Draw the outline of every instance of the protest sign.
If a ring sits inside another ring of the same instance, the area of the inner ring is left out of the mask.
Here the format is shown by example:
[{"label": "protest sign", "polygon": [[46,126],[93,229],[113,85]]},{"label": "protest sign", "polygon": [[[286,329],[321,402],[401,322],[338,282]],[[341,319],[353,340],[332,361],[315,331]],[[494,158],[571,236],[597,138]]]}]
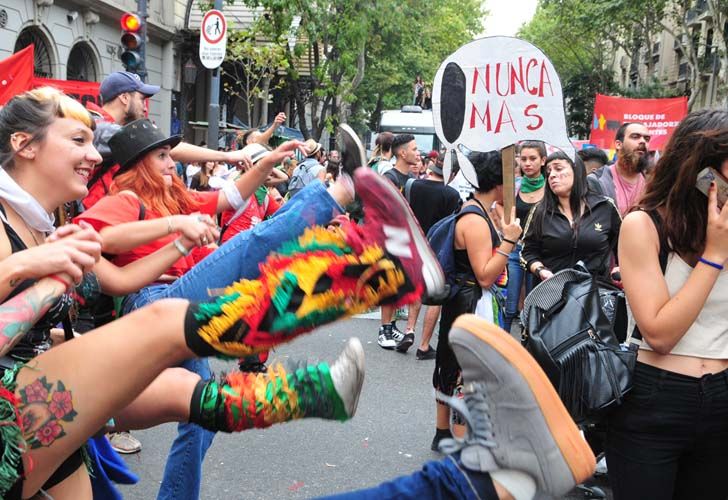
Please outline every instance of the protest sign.
[{"label": "protest sign", "polygon": [[516,38],[499,36],[479,39],[462,46],[442,63],[435,76],[433,88],[433,115],[436,132],[445,149],[444,176],[449,179],[454,154],[466,179],[477,187],[477,177],[463,150],[487,152],[504,148],[524,140],[542,140],[564,151],[573,158],[574,150],[567,135],[561,84],[553,65],[540,49],[525,41]]},{"label": "protest sign", "polygon": [[637,122],[645,125],[649,131],[651,138],[648,149],[661,151],[664,147],[675,128],[687,114],[687,97],[648,99],[634,99],[597,94],[594,107],[593,123],[591,129],[590,143],[604,150],[614,150],[614,140],[617,129],[625,122]]}]

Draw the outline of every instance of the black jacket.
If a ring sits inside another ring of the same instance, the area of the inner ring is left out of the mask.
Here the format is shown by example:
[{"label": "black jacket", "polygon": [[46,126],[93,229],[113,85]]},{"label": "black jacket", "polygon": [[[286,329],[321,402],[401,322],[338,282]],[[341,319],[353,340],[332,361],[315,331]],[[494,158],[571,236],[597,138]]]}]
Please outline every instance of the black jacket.
[{"label": "black jacket", "polygon": [[525,227],[521,257],[521,262],[530,272],[530,265],[537,260],[554,273],[572,267],[579,261],[583,261],[586,267],[594,275],[608,276],[613,253],[616,258],[616,248],[621,222],[619,213],[612,199],[589,192],[586,199],[588,209],[578,220],[575,228],[572,228],[567,219],[560,211],[552,214],[546,214],[543,220],[543,227],[537,228],[539,204],[532,209]]}]

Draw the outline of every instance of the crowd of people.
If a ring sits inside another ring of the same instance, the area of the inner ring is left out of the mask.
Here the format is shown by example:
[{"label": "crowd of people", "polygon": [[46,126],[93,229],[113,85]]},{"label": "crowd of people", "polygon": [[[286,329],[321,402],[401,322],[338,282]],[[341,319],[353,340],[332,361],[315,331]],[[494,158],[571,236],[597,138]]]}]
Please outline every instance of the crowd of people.
[{"label": "crowd of people", "polygon": [[[709,166],[728,178],[728,112],[698,111],[683,119],[656,164],[650,162],[649,133],[642,123],[624,123],[615,134],[616,159],[610,164],[603,152],[583,150],[574,159],[537,141],[518,144],[516,205],[505,215],[502,158],[498,151],[468,154],[478,179],[466,201],[444,180],[442,152],[420,153],[413,135],[381,132],[369,160],[354,131],[342,124],[337,149],[327,153],[317,141],[287,141],[273,149],[268,143],[286,117],[280,113],[269,130],[242,133],[233,150],[211,150],[163,133],[143,115],[143,100],[160,90],[125,72],[110,74],[100,86],[104,105],[88,110],[56,89],[40,88],[14,97],[0,112],[0,371],[0,497],[16,499],[42,492],[55,498],[91,498],[99,477],[90,480],[84,458],[89,442],[110,431],[126,453],[141,448],[126,431],[179,421],[157,498],[198,499],[204,458],[216,432],[238,432],[307,417],[344,421],[354,417],[364,377],[364,351],[359,341],[351,338],[336,361],[288,369],[267,363],[269,350],[328,323],[379,307],[378,346],[404,355],[417,343],[416,360],[434,360],[432,383],[436,391],[435,433],[430,447],[446,454],[414,473],[343,498],[532,498],[537,490],[561,496],[594,473],[595,453],[580,433],[543,371],[519,343],[519,309],[533,286],[580,262],[593,275],[623,287],[633,315],[639,352],[632,391],[608,417],[604,449],[615,499],[725,497],[723,438],[728,436],[728,368],[725,263],[728,258],[728,208],[720,206],[715,186],[704,196],[694,186],[698,172]],[[451,215],[454,267],[445,275],[424,234]],[[210,355],[238,361],[239,370],[214,379],[207,359]],[[396,326],[396,310],[407,307],[405,331]],[[424,299],[427,304],[418,341],[417,325]],[[58,206],[67,222],[60,226],[53,216]]]}]

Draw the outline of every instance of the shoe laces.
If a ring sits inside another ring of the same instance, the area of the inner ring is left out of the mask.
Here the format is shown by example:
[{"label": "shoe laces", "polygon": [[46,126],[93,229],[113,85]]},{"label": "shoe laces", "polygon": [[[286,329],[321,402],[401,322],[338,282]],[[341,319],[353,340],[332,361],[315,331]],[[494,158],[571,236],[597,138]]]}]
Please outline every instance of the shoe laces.
[{"label": "shoe laces", "polygon": [[440,450],[444,453],[449,455],[474,445],[490,448],[495,448],[497,444],[494,439],[494,435],[489,406],[486,395],[485,384],[476,382],[465,386],[462,399],[454,396],[447,396],[437,390],[436,395],[437,399],[448,405],[452,409],[460,413],[467,424],[467,430],[464,438],[453,438],[443,439],[440,444]]}]

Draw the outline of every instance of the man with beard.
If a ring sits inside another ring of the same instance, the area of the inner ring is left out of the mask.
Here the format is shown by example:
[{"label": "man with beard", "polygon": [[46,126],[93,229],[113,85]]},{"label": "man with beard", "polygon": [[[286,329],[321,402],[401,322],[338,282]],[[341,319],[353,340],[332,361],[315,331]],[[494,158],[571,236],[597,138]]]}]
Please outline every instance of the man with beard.
[{"label": "man with beard", "polygon": [[638,202],[644,190],[645,184],[644,172],[648,163],[648,148],[650,137],[648,129],[641,123],[628,122],[621,125],[615,136],[615,146],[617,153],[617,161],[613,164],[604,166],[590,174],[587,178],[590,189],[613,199],[616,203],[622,217]]},{"label": "man with beard", "polygon": [[[88,183],[89,192],[82,202],[83,208],[87,210],[107,193],[118,167],[111,157],[108,141],[122,126],[145,117],[144,100],[158,93],[161,87],[142,82],[139,76],[133,73],[120,71],[109,74],[100,84],[99,92],[103,105],[98,106],[91,102],[85,105],[96,121],[93,144],[104,160],[96,167]],[[181,142],[171,150],[170,155],[174,160],[185,164],[197,162],[202,164],[206,161],[224,162],[232,165],[240,162],[252,168],[251,160],[239,151],[218,151]],[[231,189],[226,194],[234,195]],[[241,205],[243,200],[239,200]]]}]

